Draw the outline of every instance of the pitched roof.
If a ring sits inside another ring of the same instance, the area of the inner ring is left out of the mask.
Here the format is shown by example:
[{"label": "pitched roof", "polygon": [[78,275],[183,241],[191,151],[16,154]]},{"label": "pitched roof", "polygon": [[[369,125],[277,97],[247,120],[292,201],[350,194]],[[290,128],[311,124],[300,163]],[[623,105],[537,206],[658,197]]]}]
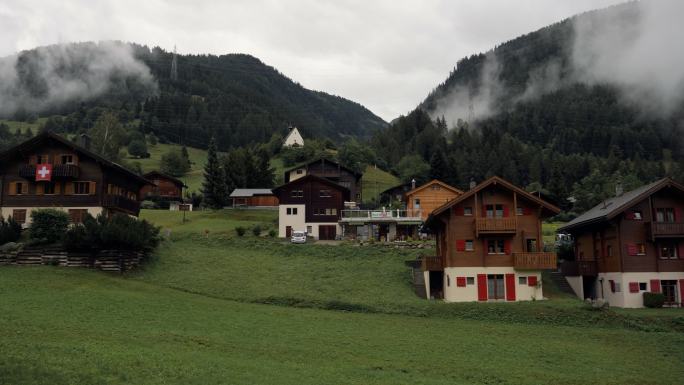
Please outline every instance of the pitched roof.
[{"label": "pitched roof", "polygon": [[349,189],[334,182],[328,179],[310,174],[306,175],[284,184],[277,187],[272,190],[274,194],[277,194],[280,190],[289,185],[303,182],[311,180],[320,182],[342,191],[347,195],[345,199],[349,199],[350,193]]},{"label": "pitched roof", "polygon": [[0,154],[0,160],[7,159],[18,153],[26,152],[38,146],[48,139],[54,140],[92,159],[103,166],[123,173],[143,184],[155,185],[145,178],[133,172],[118,164],[108,160],[103,157],[72,142],[56,134],[49,131],[41,133],[34,137],[12,148],[11,148]]},{"label": "pitched roof", "polygon": [[491,185],[500,185],[540,205],[553,213],[558,214],[561,210],[557,207],[541,199],[497,176],[493,176],[485,181],[459,196],[434,210],[430,217],[436,217],[451,207],[461,202],[487,187]]},{"label": "pitched roof", "polygon": [[558,229],[558,231],[565,231],[585,225],[612,219],[630,207],[636,204],[648,196],[660,190],[665,187],[674,187],[684,192],[684,186],[680,185],[669,178],[664,178],[640,187],[613,198],[607,199],[566,224]]},{"label": "pitched roof", "polygon": [[242,198],[243,197],[251,197],[257,195],[273,195],[273,193],[271,189],[234,189],[229,196],[229,197],[233,198],[238,197]]},{"label": "pitched roof", "polygon": [[459,189],[449,185],[443,182],[436,179],[433,179],[433,180],[422,185],[411,190],[406,192],[405,195],[408,196],[422,190],[435,184],[437,184],[460,195],[461,194],[463,194],[463,191]]},{"label": "pitched roof", "polygon": [[353,174],[357,177],[362,177],[363,174],[355,171],[337,162],[331,160],[325,157],[319,157],[319,158],[306,162],[296,165],[288,169],[285,169],[284,172],[286,174],[290,172],[299,168],[305,167],[321,161],[331,163],[338,166],[338,167],[347,171]]},{"label": "pitched roof", "polygon": [[154,170],[144,174],[143,177],[148,178],[150,178],[156,175],[160,176],[169,180],[173,181],[175,184],[180,185],[186,188],[188,187],[183,181],[165,173],[158,171]]},{"label": "pitched roof", "polygon": [[[297,128],[298,127],[290,127],[290,129],[288,133],[283,140],[283,143],[286,143],[290,136],[296,131],[300,136],[301,138],[301,134]],[[303,138],[302,139],[303,141]]]}]

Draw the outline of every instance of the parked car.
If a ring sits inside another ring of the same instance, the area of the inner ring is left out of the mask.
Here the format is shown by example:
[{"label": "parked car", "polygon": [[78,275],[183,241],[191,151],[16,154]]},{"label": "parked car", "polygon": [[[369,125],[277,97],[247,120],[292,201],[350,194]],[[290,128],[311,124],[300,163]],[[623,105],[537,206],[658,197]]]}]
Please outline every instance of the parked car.
[{"label": "parked car", "polygon": [[291,242],[294,243],[306,243],[307,238],[307,234],[306,231],[293,231],[291,238]]}]

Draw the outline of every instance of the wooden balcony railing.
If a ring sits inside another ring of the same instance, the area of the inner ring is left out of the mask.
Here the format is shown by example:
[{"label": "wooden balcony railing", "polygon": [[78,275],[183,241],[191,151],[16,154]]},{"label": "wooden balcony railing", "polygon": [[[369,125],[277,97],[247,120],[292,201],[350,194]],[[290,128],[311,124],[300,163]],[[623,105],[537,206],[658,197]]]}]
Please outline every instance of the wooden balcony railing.
[{"label": "wooden balcony railing", "polygon": [[122,196],[108,194],[103,196],[103,206],[109,208],[113,208],[122,210],[130,214],[137,216],[140,210],[140,204],[138,201],[132,200]]},{"label": "wooden balcony railing", "polygon": [[421,266],[423,271],[442,271],[444,268],[441,256],[421,256]]},{"label": "wooden balcony railing", "polygon": [[649,227],[647,223],[647,230],[650,230],[651,237],[663,237],[684,236],[684,222],[651,222]]},{"label": "wooden balcony railing", "polygon": [[514,269],[523,270],[554,269],[557,269],[557,257],[555,253],[549,252],[525,252],[521,253],[513,253],[514,261]]},{"label": "wooden balcony railing", "polygon": [[[54,165],[52,172],[52,177],[61,178],[78,178],[80,175],[80,169],[78,165],[70,164],[62,164],[58,165]],[[19,176],[30,180],[34,180],[36,173],[35,165],[28,164],[24,164],[19,166]]]},{"label": "wooden balcony railing", "polygon": [[515,232],[517,228],[517,222],[516,218],[477,218],[476,224],[478,232],[487,232],[491,233],[504,232]]}]

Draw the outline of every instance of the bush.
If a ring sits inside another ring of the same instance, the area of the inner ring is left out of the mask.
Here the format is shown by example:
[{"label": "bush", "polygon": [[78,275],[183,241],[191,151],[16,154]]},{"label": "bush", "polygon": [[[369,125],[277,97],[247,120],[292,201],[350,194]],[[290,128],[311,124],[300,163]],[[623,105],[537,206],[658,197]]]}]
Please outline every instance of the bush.
[{"label": "bush", "polygon": [[664,305],[665,301],[665,297],[663,293],[658,293],[644,292],[643,297],[644,306],[650,308],[660,308]]},{"label": "bush", "polygon": [[157,247],[160,241],[160,228],[152,225],[148,222],[122,214],[116,214],[110,218],[100,214],[96,219],[88,215],[81,224],[73,226],[66,233],[64,237],[64,244],[67,249],[74,250],[81,250],[116,249],[148,252]]},{"label": "bush", "polygon": [[4,220],[4,218],[0,217],[0,245],[10,242],[16,242],[19,238],[21,234],[21,225],[16,222],[12,217],[9,217],[8,220]]},{"label": "bush", "polygon": [[275,238],[277,234],[276,230],[272,229],[268,232],[269,237],[274,238]]},{"label": "bush", "polygon": [[252,229],[252,234],[253,232],[254,236],[258,236],[257,237],[261,235],[262,229],[260,225],[255,225]]},{"label": "bush", "polygon": [[141,204],[141,208],[144,209],[155,209],[156,207],[156,205],[154,201],[148,200],[144,200]]},{"label": "bush", "polygon": [[67,230],[69,223],[69,217],[67,213],[63,211],[55,209],[41,209],[39,210],[33,210],[31,213],[30,238],[37,243],[53,243],[61,240]]},{"label": "bush", "polygon": [[240,237],[241,237],[245,234],[246,230],[245,228],[239,226],[235,228],[236,234]]}]

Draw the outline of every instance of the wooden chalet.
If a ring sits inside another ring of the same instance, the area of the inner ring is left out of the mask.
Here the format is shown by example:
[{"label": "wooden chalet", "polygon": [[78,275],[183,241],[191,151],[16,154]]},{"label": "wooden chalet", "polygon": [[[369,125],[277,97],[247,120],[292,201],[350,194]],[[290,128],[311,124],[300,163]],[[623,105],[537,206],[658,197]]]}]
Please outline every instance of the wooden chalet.
[{"label": "wooden chalet", "polygon": [[276,197],[271,189],[234,189],[229,196],[231,198],[233,207],[278,207],[278,198]]},{"label": "wooden chalet", "polygon": [[684,186],[666,178],[625,193],[618,188],[615,196],[602,202],[560,228],[559,232],[571,234],[574,243],[575,261],[567,261],[562,264],[562,271],[579,298],[601,298],[607,300],[612,307],[643,307],[643,292],[663,293],[666,298],[666,305],[681,306],[684,298]]},{"label": "wooden chalet", "polygon": [[86,212],[94,216],[101,213],[122,213],[137,216],[140,208],[139,193],[142,187],[150,182],[146,179],[113,162],[109,161],[87,149],[89,144],[86,135],[80,138],[83,145],[78,145],[54,133],[45,132],[0,154],[0,209],[3,217],[11,216],[20,223],[29,224],[31,210],[42,208],[54,208],[63,210],[68,212],[73,223],[81,221]]},{"label": "wooden chalet", "polygon": [[326,178],[322,178],[312,174],[295,179],[272,190],[279,200],[279,237],[290,237],[293,231],[305,231],[311,236],[317,239],[326,240],[336,239],[340,231],[339,221],[344,204],[350,197],[350,192],[348,188],[339,185]]},{"label": "wooden chalet", "polygon": [[157,171],[150,171],[142,176],[153,183],[146,185],[141,188],[140,194],[143,199],[150,197],[155,197],[163,200],[174,201],[183,201],[183,189],[188,187],[184,182],[179,179],[164,173]]},{"label": "wooden chalet", "polygon": [[439,180],[433,180],[418,187],[415,187],[404,194],[407,210],[420,210],[422,219],[426,220],[431,213],[437,208],[463,194],[464,192]]},{"label": "wooden chalet", "polygon": [[434,210],[426,222],[436,235],[436,256],[422,258],[423,280],[427,296],[455,302],[466,301],[514,301],[542,299],[541,270],[556,268],[556,253],[544,251],[541,220],[561,212],[558,208],[498,177],[492,177]]},{"label": "wooden chalet", "polygon": [[362,174],[354,171],[335,162],[324,158],[321,158],[316,160],[287,169],[284,176],[284,182],[287,183],[308,175],[313,175],[327,179],[349,190],[351,194],[349,199],[360,204],[362,200],[362,189],[361,182]]}]

